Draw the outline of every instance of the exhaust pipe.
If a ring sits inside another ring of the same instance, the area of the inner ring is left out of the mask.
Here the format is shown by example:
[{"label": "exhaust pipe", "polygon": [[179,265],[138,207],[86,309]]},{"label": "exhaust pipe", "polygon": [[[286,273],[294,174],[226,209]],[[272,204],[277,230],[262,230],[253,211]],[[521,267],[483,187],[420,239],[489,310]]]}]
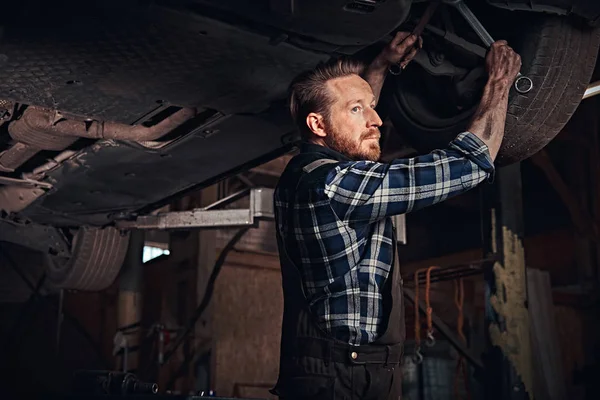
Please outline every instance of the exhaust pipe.
[{"label": "exhaust pipe", "polygon": [[197,114],[196,109],[188,108],[181,109],[152,127],[136,126],[112,122],[93,121],[88,122],[64,119],[58,119],[55,111],[33,107],[29,107],[24,112],[21,118],[9,124],[8,129],[10,136],[17,142],[10,148],[0,154],[0,172],[11,172],[17,169],[41,150],[61,151],[69,147],[79,138],[124,140],[139,142],[153,141],[163,136],[193,117]]},{"label": "exhaust pipe", "polygon": [[25,143],[32,132],[42,133],[52,137],[74,137],[96,139],[109,139],[133,141],[138,142],[153,141],[165,135],[196,115],[196,110],[191,108],[183,108],[152,127],[147,127],[140,125],[134,126],[113,122],[91,121],[92,122],[63,119],[56,119],[55,111],[29,107],[24,112],[21,118],[10,123],[8,130],[12,138]]}]

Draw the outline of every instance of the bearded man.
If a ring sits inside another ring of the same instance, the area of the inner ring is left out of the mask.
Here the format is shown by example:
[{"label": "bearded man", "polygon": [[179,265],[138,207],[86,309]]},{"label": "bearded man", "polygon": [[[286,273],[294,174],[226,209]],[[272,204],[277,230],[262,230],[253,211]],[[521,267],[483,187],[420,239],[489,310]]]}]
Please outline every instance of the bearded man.
[{"label": "bearded man", "polygon": [[291,84],[290,105],[291,113],[303,137],[300,153],[291,160],[282,175],[274,194],[277,237],[281,263],[284,303],[279,379],[272,392],[282,399],[399,399],[401,395],[401,364],[405,336],[402,285],[397,259],[392,216],[410,212],[440,202],[474,188],[494,173],[494,160],[500,147],[504,133],[509,91],[520,69],[521,59],[504,41],[494,42],[486,57],[487,81],[480,104],[467,130],[459,134],[446,148],[413,158],[396,159],[388,163],[379,162],[381,152],[379,141],[382,122],[375,109],[389,66],[398,63],[403,67],[413,58],[421,43],[420,38],[400,32],[366,70],[359,62],[346,59],[332,60],[302,74]]}]

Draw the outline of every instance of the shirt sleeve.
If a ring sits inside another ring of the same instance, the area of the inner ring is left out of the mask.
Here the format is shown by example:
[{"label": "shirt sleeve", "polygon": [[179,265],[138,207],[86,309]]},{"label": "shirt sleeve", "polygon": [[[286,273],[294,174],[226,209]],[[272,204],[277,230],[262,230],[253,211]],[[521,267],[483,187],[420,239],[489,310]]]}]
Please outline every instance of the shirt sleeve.
[{"label": "shirt sleeve", "polygon": [[492,178],[494,174],[494,166],[487,147],[483,141],[470,132],[462,132],[443,150],[436,150],[426,155],[411,158],[394,160],[390,163],[383,163],[367,161],[340,162],[328,172],[325,182],[325,193],[329,199],[331,207],[340,219],[347,222],[372,222],[389,216],[406,213],[440,202],[473,188],[487,178]]}]

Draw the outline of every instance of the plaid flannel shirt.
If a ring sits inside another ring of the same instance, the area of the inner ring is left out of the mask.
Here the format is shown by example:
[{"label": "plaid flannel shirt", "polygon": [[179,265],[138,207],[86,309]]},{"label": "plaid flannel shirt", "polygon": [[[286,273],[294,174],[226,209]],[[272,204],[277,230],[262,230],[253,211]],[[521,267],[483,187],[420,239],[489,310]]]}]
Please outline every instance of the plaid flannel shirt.
[{"label": "plaid flannel shirt", "polygon": [[473,188],[493,174],[494,168],[487,146],[472,133],[464,132],[449,144],[448,148],[413,158],[394,160],[390,163],[351,160],[333,150],[313,144],[303,144],[301,153],[319,153],[317,157],[337,161],[323,164],[316,169],[325,178],[306,186],[300,185],[297,190],[283,189],[281,182],[275,192],[275,209],[277,228],[282,235],[287,252],[300,271],[310,310],[321,328],[336,338],[355,345],[373,342],[383,333],[383,289],[394,259],[393,228],[390,216],[416,210],[442,201]]}]

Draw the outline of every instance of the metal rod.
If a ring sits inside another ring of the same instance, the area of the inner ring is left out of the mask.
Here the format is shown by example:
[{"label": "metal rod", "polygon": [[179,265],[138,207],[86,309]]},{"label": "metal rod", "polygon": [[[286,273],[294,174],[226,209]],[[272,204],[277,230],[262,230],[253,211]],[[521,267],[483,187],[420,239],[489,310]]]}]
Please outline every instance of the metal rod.
[{"label": "metal rod", "polygon": [[[462,278],[483,274],[483,269],[472,269],[470,270],[466,270],[456,271],[435,275],[431,272],[430,283],[450,281]],[[423,277],[419,279],[419,284],[422,285],[426,282],[425,274],[422,274]],[[413,279],[406,279],[406,285],[410,286],[412,283],[414,287],[414,276]]]},{"label": "metal rod", "polygon": [[[486,47],[490,48],[495,41],[469,8],[464,2],[463,0],[444,0],[444,2],[455,7],[480,38]],[[527,93],[533,89],[533,81],[519,72],[515,80],[514,86],[518,93],[524,94]]]},{"label": "metal rod", "polygon": [[17,186],[38,187],[49,189],[53,188],[52,184],[45,182],[38,181],[31,179],[25,179],[13,178],[4,176],[0,176],[0,184]]},{"label": "metal rod", "polygon": [[[244,190],[202,209],[194,209],[189,211],[167,212],[150,215],[140,216],[133,220],[122,220],[116,221],[116,226],[121,229],[180,229],[213,228],[256,227],[259,220],[273,220],[274,216],[273,205],[273,189],[267,188],[254,188],[250,190]],[[213,209],[241,198],[247,194],[250,194],[250,207],[243,209]]]},{"label": "metal rod", "polygon": [[457,46],[461,47],[461,48],[482,58],[485,58],[487,54],[487,49],[480,46],[467,41],[456,35],[452,33],[435,27],[431,25],[426,25],[425,28],[432,33],[441,37],[448,42]]},{"label": "metal rod", "polygon": [[[421,36],[424,28],[427,24],[433,15],[440,3],[440,1],[434,1],[429,4],[427,8],[414,30],[412,31],[412,35],[416,36],[417,38]],[[394,64],[389,67],[389,72],[394,75],[399,75],[402,71],[403,67],[401,66],[402,60],[401,60],[396,64]],[[418,41],[414,45],[418,47]]]},{"label": "metal rod", "polygon": [[205,211],[220,208],[227,205],[232,203],[244,197],[250,193],[251,188],[247,188],[232,194],[209,205],[201,209]]},{"label": "metal rod", "polygon": [[[481,259],[474,260],[469,262],[464,262],[446,265],[438,264],[439,269],[432,271],[431,276],[451,270],[468,270],[472,269],[483,268],[481,266],[488,263],[492,263],[501,259],[496,255],[491,255],[491,254],[486,257]],[[405,277],[405,281],[414,280],[414,273]]]},{"label": "metal rod", "polygon": [[196,209],[189,211],[160,213],[156,215],[145,216],[141,216],[132,221],[117,221],[115,225],[121,229],[140,229],[155,230],[178,229],[211,228],[227,228],[253,226],[256,224],[252,211],[248,209],[216,210],[207,210]]},{"label": "metal rod", "polygon": [[430,3],[426,10],[424,14],[412,32],[412,34],[418,37],[421,36],[424,29],[427,24],[430,20],[440,3],[440,0]]},{"label": "metal rod", "polygon": [[[478,356],[474,355],[466,346],[441,319],[438,315],[432,312],[432,321],[434,326],[441,335],[448,340],[449,343],[462,355],[477,369],[482,372],[484,368],[483,365]],[[404,287],[404,295],[413,305],[416,301],[414,291]],[[428,312],[425,304],[420,300],[418,306],[421,313],[425,314]]]},{"label": "metal rod", "polygon": [[[470,265],[451,267],[439,267],[436,269],[432,270],[430,274],[431,278],[451,274],[459,274],[462,272],[468,271],[477,270],[481,269],[481,267],[477,265],[469,264]],[[405,275],[404,280],[407,281],[413,281],[415,277],[416,272],[409,275]],[[419,280],[425,280],[424,274],[420,273]]]},{"label": "metal rod", "polygon": [[586,99],[597,95],[600,94],[600,81],[597,81],[597,82],[590,84],[584,94],[582,100]]},{"label": "metal rod", "polygon": [[462,1],[455,1],[451,2],[447,2],[454,6],[455,6],[465,19],[466,21],[480,38],[486,47],[490,48],[495,41],[488,32],[482,25],[467,5]]}]

